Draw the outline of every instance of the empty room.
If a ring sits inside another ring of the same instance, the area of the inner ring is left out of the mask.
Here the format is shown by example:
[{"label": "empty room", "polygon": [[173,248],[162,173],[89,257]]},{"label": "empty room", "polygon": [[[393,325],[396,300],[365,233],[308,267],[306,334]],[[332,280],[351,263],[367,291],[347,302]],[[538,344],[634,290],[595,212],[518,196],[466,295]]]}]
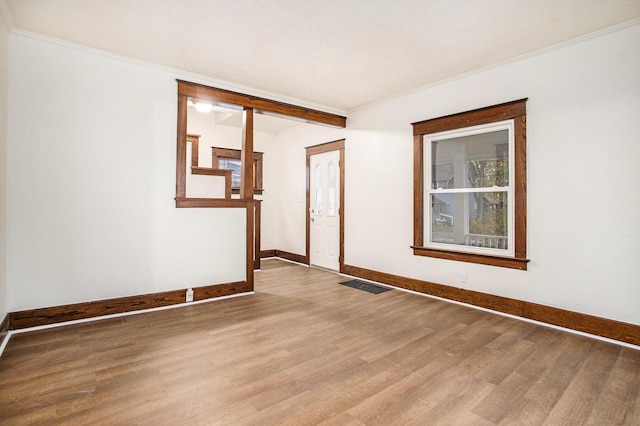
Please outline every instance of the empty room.
[{"label": "empty room", "polygon": [[433,1],[385,0],[258,1],[0,0],[0,425],[78,424],[125,425],[640,425],[640,280],[635,272],[640,255],[640,103],[640,0]]}]

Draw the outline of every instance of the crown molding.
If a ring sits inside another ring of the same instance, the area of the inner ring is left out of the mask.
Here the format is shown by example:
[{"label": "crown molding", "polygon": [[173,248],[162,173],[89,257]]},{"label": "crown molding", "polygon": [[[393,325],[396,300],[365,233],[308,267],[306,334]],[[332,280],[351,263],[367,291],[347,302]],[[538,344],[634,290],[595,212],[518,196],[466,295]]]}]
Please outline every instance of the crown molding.
[{"label": "crown molding", "polygon": [[[172,74],[174,79],[186,80],[195,83],[240,93],[252,96],[260,97],[305,108],[312,109],[332,114],[346,116],[346,111],[322,105],[309,102],[275,93],[241,85],[226,81],[213,78],[183,70],[113,53],[71,42],[15,28],[12,28],[11,33],[13,35],[37,40],[79,51],[153,69]],[[0,0],[3,4],[5,0]]]},{"label": "crown molding", "polygon": [[379,105],[432,88],[479,74],[530,58],[536,57],[550,52],[574,45],[612,33],[620,31],[640,24],[640,17],[632,20],[606,28],[581,36],[543,48],[539,49],[523,54],[489,65],[443,79],[412,89],[395,94],[388,97],[371,102],[346,111],[347,115]]}]

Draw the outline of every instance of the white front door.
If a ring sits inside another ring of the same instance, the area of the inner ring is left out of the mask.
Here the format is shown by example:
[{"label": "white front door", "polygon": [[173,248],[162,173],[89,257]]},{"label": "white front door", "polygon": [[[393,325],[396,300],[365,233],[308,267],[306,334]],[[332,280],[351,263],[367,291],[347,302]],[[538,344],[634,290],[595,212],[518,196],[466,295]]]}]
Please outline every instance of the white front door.
[{"label": "white front door", "polygon": [[340,177],[339,166],[340,151],[332,151],[310,156],[310,264],[317,266],[338,271],[339,266],[340,222],[339,218],[340,210]]}]

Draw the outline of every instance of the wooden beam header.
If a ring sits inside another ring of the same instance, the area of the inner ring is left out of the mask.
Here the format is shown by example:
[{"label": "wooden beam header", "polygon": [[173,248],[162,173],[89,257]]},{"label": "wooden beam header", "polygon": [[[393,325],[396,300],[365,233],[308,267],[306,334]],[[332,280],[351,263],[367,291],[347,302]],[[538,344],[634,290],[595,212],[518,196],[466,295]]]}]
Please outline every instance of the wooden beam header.
[{"label": "wooden beam header", "polygon": [[219,103],[235,105],[241,107],[254,109],[256,113],[264,112],[281,115],[304,120],[311,123],[327,125],[342,128],[346,127],[346,117],[321,111],[285,103],[249,95],[203,85],[180,80],[177,80],[178,84],[178,94]]},{"label": "wooden beam header", "polygon": [[414,135],[419,135],[435,133],[455,128],[462,128],[470,126],[470,120],[473,125],[477,125],[515,118],[526,114],[526,104],[527,98],[496,105],[464,112],[412,123]]}]

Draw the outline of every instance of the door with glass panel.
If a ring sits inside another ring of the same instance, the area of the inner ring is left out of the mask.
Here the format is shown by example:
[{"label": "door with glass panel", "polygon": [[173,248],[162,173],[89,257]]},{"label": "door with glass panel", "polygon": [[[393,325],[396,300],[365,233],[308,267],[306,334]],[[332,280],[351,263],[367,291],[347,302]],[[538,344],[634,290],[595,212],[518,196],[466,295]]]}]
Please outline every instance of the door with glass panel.
[{"label": "door with glass panel", "polygon": [[339,165],[340,151],[332,151],[310,156],[310,264],[317,266],[338,271],[339,266],[340,222],[339,218],[340,210],[340,180]]}]

